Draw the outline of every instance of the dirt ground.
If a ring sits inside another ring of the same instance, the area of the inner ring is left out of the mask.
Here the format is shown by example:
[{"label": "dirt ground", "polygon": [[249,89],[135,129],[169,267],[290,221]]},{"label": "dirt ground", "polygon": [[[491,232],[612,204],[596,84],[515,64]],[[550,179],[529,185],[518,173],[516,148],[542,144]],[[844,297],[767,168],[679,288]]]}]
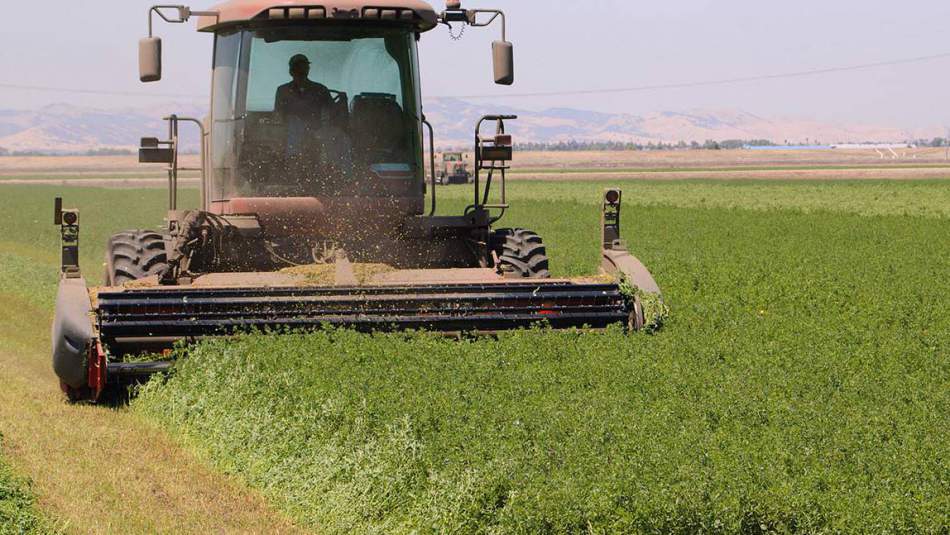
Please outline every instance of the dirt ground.
[{"label": "dirt ground", "polygon": [[571,171],[548,173],[533,171],[513,173],[508,180],[578,181],[593,180],[677,180],[700,179],[739,180],[854,180],[877,179],[941,179],[950,177],[950,167],[932,168],[928,167],[908,168],[898,168],[880,167],[874,168],[771,169],[735,169],[721,170],[711,169],[660,171],[652,170],[643,171],[631,170],[616,171],[602,170]]},{"label": "dirt ground", "polygon": [[[35,178],[0,177],[0,185],[49,185],[91,187],[122,188],[166,188],[168,183],[167,178],[149,177],[129,178],[123,174],[113,177],[104,177],[97,175],[85,175],[86,177],[73,178],[69,177]],[[181,178],[178,183],[180,187],[198,187],[201,179],[193,178]],[[92,176],[99,176],[97,179]]]},{"label": "dirt ground", "polygon": [[[513,168],[517,170],[538,169],[580,169],[617,168],[668,169],[757,167],[834,166],[864,166],[893,168],[911,166],[950,166],[947,149],[941,148],[896,149],[897,158],[888,152],[869,149],[797,150],[728,150],[640,151],[516,152]],[[135,155],[123,156],[62,156],[0,157],[0,176],[39,174],[72,174],[79,175],[94,174],[100,176],[105,173],[117,175],[146,174],[164,175],[164,166],[160,164],[139,164]],[[181,166],[197,168],[200,159],[198,155],[181,155]]]},{"label": "dirt ground", "polygon": [[[139,164],[137,156],[131,155],[124,156],[16,156],[0,157],[0,176],[39,174],[73,174],[77,175],[92,174],[100,176],[105,173],[121,175],[151,173],[158,175],[164,175],[164,164]],[[182,155],[180,159],[181,165],[187,167],[198,167],[201,158],[196,155]]]},{"label": "dirt ground", "polygon": [[554,152],[516,152],[517,167],[538,168],[595,168],[599,167],[648,168],[682,168],[739,167],[744,166],[763,167],[786,166],[891,166],[933,164],[950,166],[945,148],[918,148],[914,149],[894,149],[899,157],[895,158],[887,151],[843,149],[821,150],[740,150],[628,151]]}]

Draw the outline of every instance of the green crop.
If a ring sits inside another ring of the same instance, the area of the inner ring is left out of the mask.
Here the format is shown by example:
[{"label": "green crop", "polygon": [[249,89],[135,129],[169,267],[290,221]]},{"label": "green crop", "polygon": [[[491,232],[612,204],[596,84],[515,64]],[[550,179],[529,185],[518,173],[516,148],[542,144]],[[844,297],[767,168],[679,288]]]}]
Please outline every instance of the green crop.
[{"label": "green crop", "polygon": [[[737,208],[761,211],[786,210],[813,212],[855,213],[862,215],[908,215],[950,218],[950,188],[945,180],[900,181],[896,180],[789,181],[785,180],[619,180],[563,181],[510,180],[506,195],[517,210],[527,199],[543,200],[576,201],[586,205],[599,204],[604,188],[622,186],[625,205],[642,206],[665,206],[689,208]],[[471,186],[458,185],[437,188],[439,198],[450,201],[470,201]],[[454,213],[456,206],[449,202],[445,213]]]},{"label": "green crop", "polygon": [[643,329],[648,332],[655,332],[659,330],[667,319],[670,311],[669,307],[664,301],[661,295],[645,292],[622,275],[619,284],[620,291],[630,300],[636,300],[643,310],[644,322]]},{"label": "green crop", "polygon": [[[450,340],[424,334],[362,336],[345,330],[312,334],[256,335],[208,342],[187,349],[175,375],[148,383],[132,408],[167,427],[221,469],[247,480],[304,524],[329,532],[537,533],[542,532],[753,533],[946,533],[950,511],[950,354],[950,222],[940,209],[909,208],[907,212],[938,217],[892,216],[893,209],[869,198],[863,184],[827,186],[834,195],[856,192],[862,205],[838,210],[774,210],[752,202],[752,209],[692,208],[637,203],[625,190],[625,240],[657,277],[671,313],[655,335],[531,330],[488,339]],[[544,236],[558,275],[589,273],[597,263],[597,205],[560,183],[569,200],[518,200],[505,223],[537,229]],[[770,203],[795,205],[783,192],[808,192],[818,184],[782,185]],[[907,199],[936,184],[897,183],[886,186]],[[736,200],[760,194],[731,183]]]}]

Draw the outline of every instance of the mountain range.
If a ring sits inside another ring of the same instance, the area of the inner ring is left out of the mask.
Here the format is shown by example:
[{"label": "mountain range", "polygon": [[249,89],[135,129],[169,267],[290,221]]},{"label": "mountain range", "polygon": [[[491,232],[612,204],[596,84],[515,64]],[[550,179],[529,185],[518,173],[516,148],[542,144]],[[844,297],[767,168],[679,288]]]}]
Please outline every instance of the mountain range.
[{"label": "mountain range", "polygon": [[[896,142],[944,135],[941,128],[910,130],[878,125],[856,124],[834,124],[811,120],[765,118],[739,110],[664,111],[642,115],[596,112],[567,108],[558,108],[536,111],[451,99],[428,99],[424,112],[435,128],[437,144],[441,146],[469,146],[474,138],[474,126],[480,117],[488,113],[519,115],[519,120],[509,122],[508,129],[518,142],[559,142],[563,141],[600,142],[668,143],[733,139],[766,139],[778,143],[801,143]],[[75,153],[107,149],[134,149],[142,136],[167,137],[167,125],[160,119],[173,111],[181,116],[202,117],[207,113],[205,107],[191,103],[167,103],[140,108],[108,110],[58,104],[35,110],[0,110],[0,148],[10,152]],[[194,150],[197,146],[197,135],[190,126],[182,127],[183,148]]]},{"label": "mountain range", "polygon": [[[148,108],[110,110],[80,107],[67,104],[55,104],[36,110],[0,110],[0,148],[10,152],[65,153],[82,153],[93,150],[114,149],[135,149],[141,137],[154,136],[168,138],[168,128],[162,117],[174,112],[180,115],[201,117],[206,113],[202,107],[193,105],[172,104],[166,107],[158,106]],[[198,135],[183,127],[183,146],[190,149],[197,148]]]}]

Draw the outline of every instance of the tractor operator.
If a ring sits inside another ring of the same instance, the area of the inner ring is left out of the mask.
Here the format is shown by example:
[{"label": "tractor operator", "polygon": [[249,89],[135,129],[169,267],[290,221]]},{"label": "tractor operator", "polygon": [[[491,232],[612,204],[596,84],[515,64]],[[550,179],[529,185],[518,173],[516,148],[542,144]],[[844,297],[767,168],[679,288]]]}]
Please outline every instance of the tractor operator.
[{"label": "tractor operator", "polygon": [[296,54],[289,59],[289,72],[293,80],[278,87],[275,98],[275,110],[285,126],[287,135],[286,162],[289,177],[310,194],[324,192],[328,189],[338,189],[340,185],[333,185],[334,178],[346,173],[352,165],[352,148],[350,140],[341,125],[333,124],[333,111],[334,101],[330,91],[326,86],[309,79],[311,61],[303,54]]},{"label": "tractor operator", "polygon": [[305,151],[309,139],[322,125],[325,113],[329,108],[332,99],[329,90],[323,85],[309,79],[311,62],[304,54],[296,54],[289,59],[289,72],[293,80],[278,87],[275,99],[275,110],[287,127],[287,153],[291,156],[299,155]]}]

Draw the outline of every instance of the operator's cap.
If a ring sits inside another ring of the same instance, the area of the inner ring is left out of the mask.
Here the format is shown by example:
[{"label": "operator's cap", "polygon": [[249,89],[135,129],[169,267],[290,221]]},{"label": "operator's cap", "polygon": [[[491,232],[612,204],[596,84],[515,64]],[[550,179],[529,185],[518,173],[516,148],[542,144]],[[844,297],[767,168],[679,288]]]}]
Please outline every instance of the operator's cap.
[{"label": "operator's cap", "polygon": [[290,66],[293,67],[299,64],[305,64],[309,65],[311,63],[309,59],[303,54],[296,54],[290,58],[289,63]]}]

